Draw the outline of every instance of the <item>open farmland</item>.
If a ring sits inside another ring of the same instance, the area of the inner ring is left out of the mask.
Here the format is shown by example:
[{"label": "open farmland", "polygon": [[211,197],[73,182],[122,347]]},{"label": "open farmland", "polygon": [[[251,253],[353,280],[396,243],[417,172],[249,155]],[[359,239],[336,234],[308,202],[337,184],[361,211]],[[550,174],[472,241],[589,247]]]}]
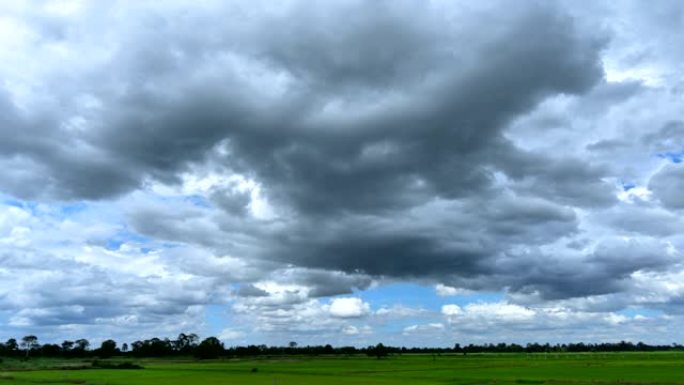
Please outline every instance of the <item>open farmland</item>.
[{"label": "open farmland", "polygon": [[144,369],[134,370],[94,369],[72,370],[58,369],[63,365],[76,366],[82,362],[34,361],[32,366],[24,365],[20,368],[11,361],[5,361],[0,372],[0,384],[48,384],[177,385],[247,384],[292,385],[336,384],[573,384],[684,384],[684,353],[617,353],[587,354],[484,354],[431,356],[427,355],[414,355],[392,356],[381,360],[359,356],[347,357],[275,358],[271,359],[194,361],[190,360],[142,360],[138,362]]}]

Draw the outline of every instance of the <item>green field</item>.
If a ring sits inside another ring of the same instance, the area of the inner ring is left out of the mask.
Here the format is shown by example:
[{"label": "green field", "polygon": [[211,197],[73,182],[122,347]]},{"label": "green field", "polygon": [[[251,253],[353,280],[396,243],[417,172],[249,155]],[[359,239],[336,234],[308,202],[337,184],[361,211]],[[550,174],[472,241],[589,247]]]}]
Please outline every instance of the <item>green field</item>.
[{"label": "green field", "polygon": [[381,360],[358,356],[350,357],[274,358],[268,359],[196,361],[190,360],[138,360],[145,369],[135,370],[95,369],[75,370],[53,369],[62,365],[73,366],[84,365],[79,361],[35,361],[27,363],[5,361],[0,367],[0,384],[99,384],[122,385],[196,385],[256,384],[273,385],[400,384],[629,384],[645,383],[660,384],[684,384],[684,353],[618,353],[588,354],[484,354],[431,356],[427,355],[414,355],[392,356]]}]

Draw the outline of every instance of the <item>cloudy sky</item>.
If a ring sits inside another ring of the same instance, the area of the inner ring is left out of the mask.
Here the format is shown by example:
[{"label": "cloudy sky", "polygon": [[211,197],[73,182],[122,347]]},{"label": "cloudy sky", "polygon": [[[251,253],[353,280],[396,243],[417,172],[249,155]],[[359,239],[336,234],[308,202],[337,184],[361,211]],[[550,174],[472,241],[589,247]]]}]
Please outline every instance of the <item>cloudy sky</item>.
[{"label": "cloudy sky", "polygon": [[188,332],[218,336],[229,345],[252,343],[363,345],[374,344],[450,346],[454,343],[608,341],[625,340],[666,343],[684,340],[684,196],[684,3],[680,1],[280,1],[7,1],[0,4],[0,340],[34,333],[44,342],[85,337],[95,342],[112,336],[120,342]]}]

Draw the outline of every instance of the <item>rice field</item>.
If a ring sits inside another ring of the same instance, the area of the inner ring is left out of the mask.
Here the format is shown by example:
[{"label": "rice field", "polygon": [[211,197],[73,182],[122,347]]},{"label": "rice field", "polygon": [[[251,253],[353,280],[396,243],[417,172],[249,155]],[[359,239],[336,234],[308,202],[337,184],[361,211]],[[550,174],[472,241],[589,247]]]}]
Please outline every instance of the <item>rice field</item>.
[{"label": "rice field", "polygon": [[[89,368],[89,361],[36,360],[27,362],[5,360],[0,366],[0,385],[21,384],[178,385],[213,385],[246,384],[280,385],[417,384],[526,384],[530,385],[549,384],[600,384],[684,384],[684,353],[664,353],[615,353],[551,354],[486,354],[454,355],[396,355],[381,359],[358,356],[312,357],[292,357],[210,360],[206,361],[149,359],[133,361],[144,369],[103,369]],[[123,359],[112,359],[110,363],[115,364]]]}]

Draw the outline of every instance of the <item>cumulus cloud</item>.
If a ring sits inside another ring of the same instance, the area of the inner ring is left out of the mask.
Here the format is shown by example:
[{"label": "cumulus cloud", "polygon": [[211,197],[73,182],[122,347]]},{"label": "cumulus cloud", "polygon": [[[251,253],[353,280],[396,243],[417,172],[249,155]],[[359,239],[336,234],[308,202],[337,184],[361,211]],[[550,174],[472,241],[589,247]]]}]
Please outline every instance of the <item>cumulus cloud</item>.
[{"label": "cumulus cloud", "polygon": [[231,329],[232,328],[228,328],[221,331],[221,332],[218,336],[219,339],[223,341],[231,341],[240,339],[244,337],[245,337],[245,333],[239,330]]},{"label": "cumulus cloud", "polygon": [[426,309],[421,307],[413,307],[402,305],[394,305],[392,306],[384,306],[379,309],[375,311],[375,315],[380,317],[393,318],[412,318],[418,316],[424,315],[430,312]]},{"label": "cumulus cloud", "polygon": [[[649,183],[649,187],[653,192],[656,198],[658,198],[666,208],[675,209],[680,209],[684,208],[684,201],[681,197],[680,191],[684,186],[682,181],[684,174],[684,167],[677,165],[668,165],[653,176]],[[684,152],[684,147],[682,149]]]},{"label": "cumulus cloud", "polygon": [[[442,199],[444,214],[470,211],[483,203],[466,197],[475,193],[498,194],[493,175],[496,170],[520,181],[547,180],[557,173],[577,175],[575,183],[589,183],[600,174],[579,160],[571,160],[573,169],[561,168],[542,177],[536,163],[547,161],[543,156],[534,158],[516,148],[502,135],[506,124],[551,94],[585,92],[601,79],[600,49],[604,42],[583,32],[558,7],[534,4],[503,16],[490,9],[451,9],[444,4],[392,6],[384,3],[362,10],[360,5],[345,2],[307,7],[295,1],[230,26],[211,23],[216,14],[244,12],[239,6],[158,9],[147,7],[112,9],[113,30],[127,31],[101,43],[68,35],[62,41],[67,48],[92,51],[95,44],[109,59],[85,56],[93,65],[81,78],[58,78],[51,72],[37,77],[38,86],[73,80],[72,85],[51,96],[56,102],[78,95],[84,101],[51,110],[49,104],[27,117],[20,112],[16,93],[5,96],[8,135],[6,160],[25,162],[32,175],[51,175],[43,189],[27,195],[20,179],[4,180],[5,189],[19,196],[70,199],[101,199],[129,192],[149,181],[169,184],[180,183],[183,173],[200,166],[214,169],[226,176],[248,175],[285,214],[284,232],[270,231],[249,218],[218,222],[195,206],[167,212],[163,206],[132,206],[131,221],[136,230],[148,236],[223,248],[227,254],[250,254],[300,266],[402,276],[432,274],[435,264],[450,263],[449,271],[477,271],[477,260],[491,253],[495,236],[544,240],[572,232],[573,212],[544,199],[522,196],[493,209],[485,220],[497,225],[480,246],[468,234],[458,239],[426,233],[438,225],[429,219],[433,207],[423,207],[429,199]],[[230,216],[244,216],[253,198],[248,189],[222,185],[211,189],[210,202]],[[412,211],[418,220],[392,230],[357,234],[349,230],[382,226]],[[136,21],[115,15],[132,12],[165,13],[166,22]],[[33,123],[37,118],[63,128],[44,132],[45,142],[32,144],[9,133],[41,134],[51,125]],[[61,21],[75,32],[94,27],[75,16]],[[330,18],[342,11],[357,15],[350,27],[336,24]],[[266,235],[265,250],[242,250],[245,241]],[[222,233],[246,226],[242,243]],[[499,28],[484,31],[467,17],[498,24]],[[321,226],[338,215],[345,232]],[[294,29],[290,22],[293,13],[310,21]],[[205,20],[206,30],[191,29],[191,20]],[[405,261],[390,272],[386,259]],[[499,71],[502,66],[525,68],[526,72]],[[417,253],[430,262],[418,265],[411,262]],[[87,7],[79,11],[90,16],[101,9]],[[556,40],[537,39],[540,29]],[[318,53],[315,57],[302,54],[303,46]],[[529,229],[517,225],[522,217],[529,222]],[[291,32],[276,34],[264,33],[275,28]],[[471,219],[452,218],[453,226]],[[412,60],[405,60],[404,52],[412,52]],[[496,151],[505,162],[490,157]],[[367,214],[382,214],[370,222]],[[220,36],[215,42],[202,36]],[[38,46],[29,47],[46,56]],[[538,224],[544,231],[530,231]],[[144,78],[144,86],[132,87]],[[366,249],[375,257],[363,256]]]},{"label": "cumulus cloud", "polygon": [[441,323],[428,323],[430,324],[412,325],[408,326],[403,329],[403,333],[406,334],[426,332],[440,331],[445,329],[445,326]]},{"label": "cumulus cloud", "polygon": [[454,296],[458,295],[462,295],[471,293],[470,291],[449,286],[440,283],[440,284],[435,285],[435,290],[436,294],[442,297]]},{"label": "cumulus cloud", "polygon": [[372,332],[372,328],[366,325],[361,327],[357,327],[352,325],[347,325],[342,329],[342,333],[349,336],[355,336],[361,334],[369,334]]},{"label": "cumulus cloud", "polygon": [[577,338],[581,332],[581,340],[596,341],[619,338],[637,339],[649,328],[659,328],[657,333],[662,339],[665,325],[672,321],[669,317],[653,316],[646,316],[639,314],[628,315],[609,311],[585,311],[557,304],[550,306],[530,308],[503,301],[498,302],[482,302],[472,303],[462,307],[454,304],[443,305],[442,312],[446,322],[440,328],[429,324],[413,325],[404,329],[404,333],[422,332],[427,335],[437,333],[442,336],[444,332],[458,340],[472,342],[505,338],[506,340],[522,342],[535,340],[534,333],[543,332],[548,341],[564,342],[569,338]]},{"label": "cumulus cloud", "polygon": [[347,298],[334,298],[329,305],[329,311],[332,316],[342,318],[357,318],[366,315],[370,312],[370,305],[359,298],[349,297]]},{"label": "cumulus cloud", "polygon": [[501,302],[495,303],[473,303],[461,308],[457,305],[450,304],[442,306],[442,313],[450,317],[459,316],[478,319],[487,320],[491,319],[504,322],[522,322],[530,320],[535,316],[535,312],[527,308],[518,305]]},{"label": "cumulus cloud", "polygon": [[448,305],[443,305],[441,310],[443,314],[450,316],[458,315],[462,313],[462,311],[461,307],[455,304],[446,304]]}]

